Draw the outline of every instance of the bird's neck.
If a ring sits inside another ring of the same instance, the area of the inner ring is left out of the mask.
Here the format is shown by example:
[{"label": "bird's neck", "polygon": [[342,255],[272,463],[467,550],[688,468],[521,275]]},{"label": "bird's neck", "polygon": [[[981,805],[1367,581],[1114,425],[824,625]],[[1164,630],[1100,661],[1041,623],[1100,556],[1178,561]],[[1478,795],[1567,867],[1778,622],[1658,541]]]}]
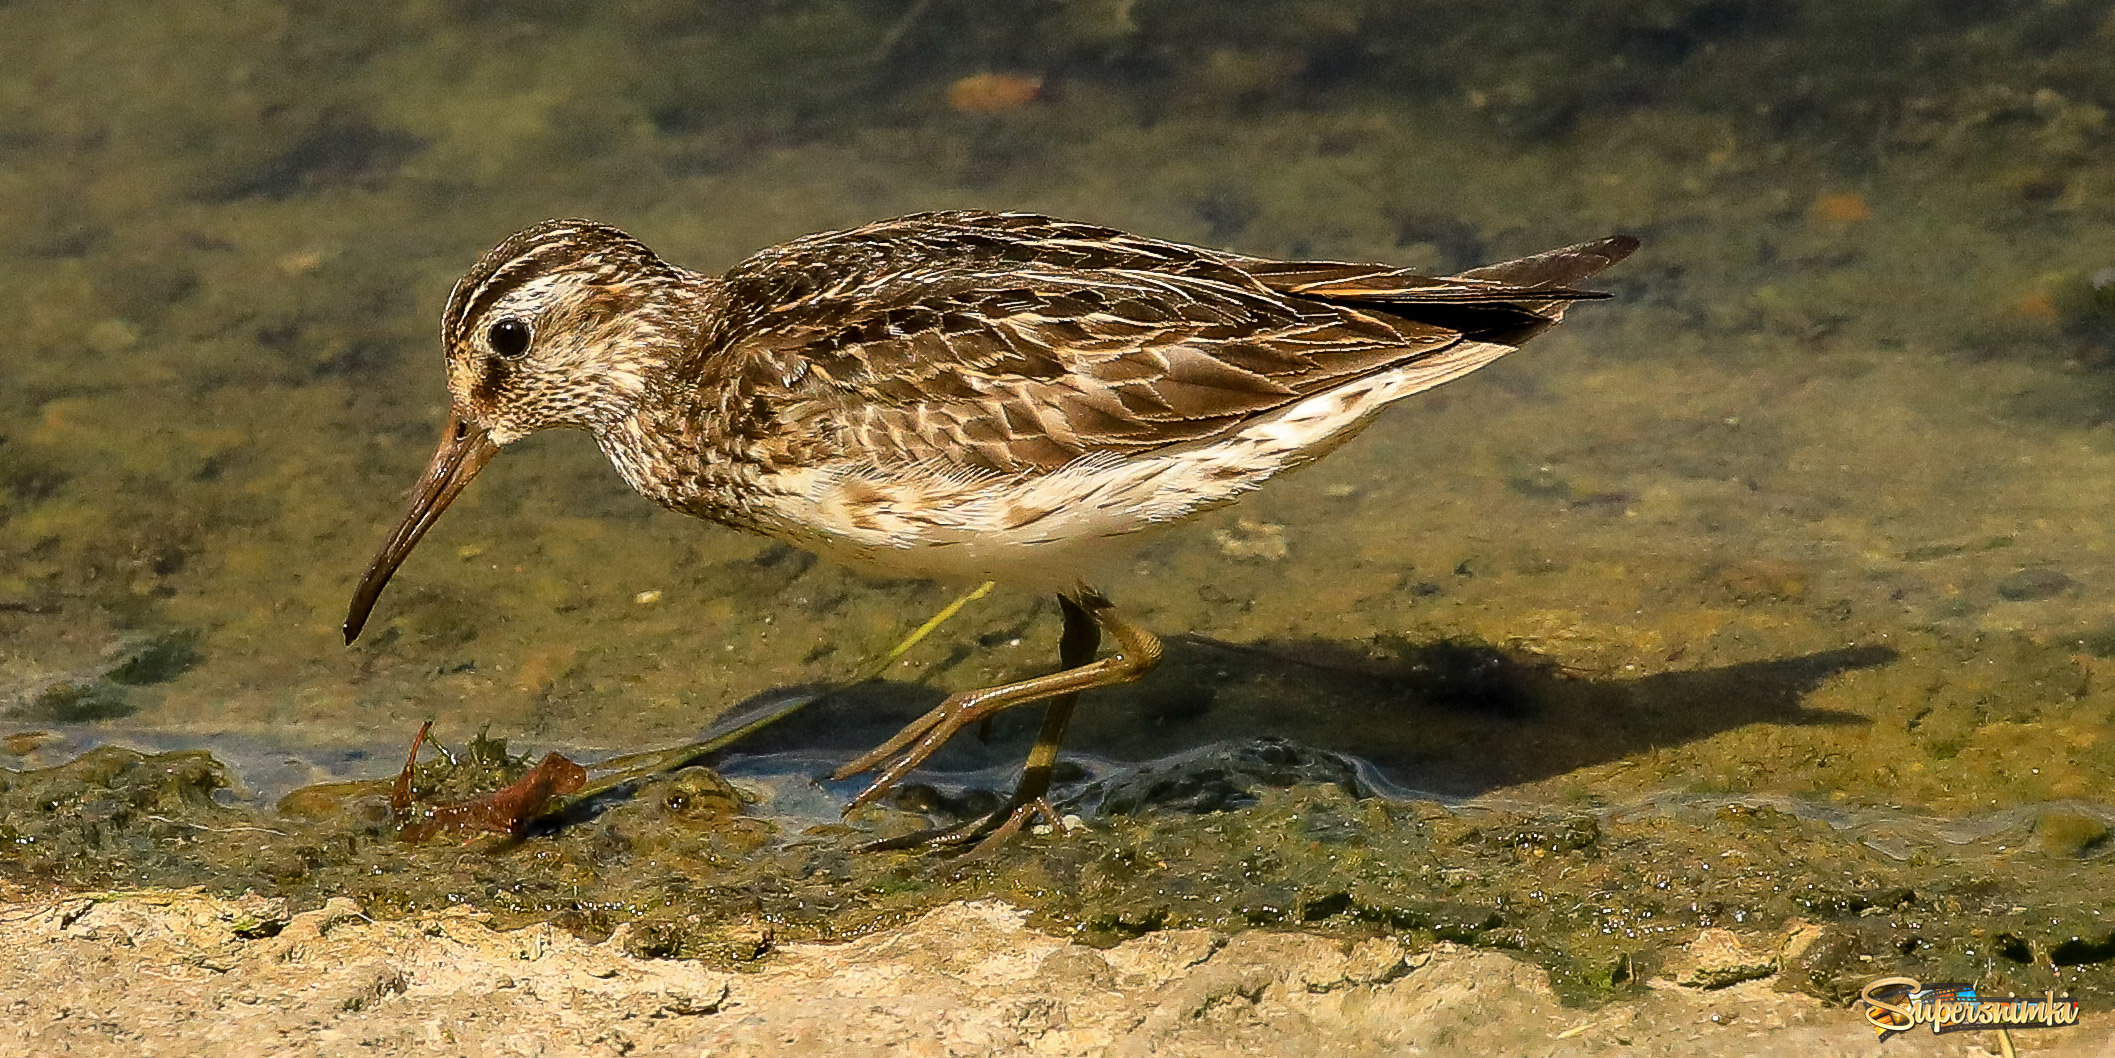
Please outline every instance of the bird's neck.
[{"label": "bird's neck", "polygon": [[591,428],[599,444],[619,474],[638,492],[664,507],[729,524],[739,524],[740,497],[755,489],[754,476],[745,452],[734,451],[740,440],[723,427],[731,392],[708,367],[715,338],[708,324],[714,317],[713,280],[695,276],[699,296],[690,304],[705,310],[689,313],[669,327],[670,342],[640,370],[638,389],[618,414]]}]

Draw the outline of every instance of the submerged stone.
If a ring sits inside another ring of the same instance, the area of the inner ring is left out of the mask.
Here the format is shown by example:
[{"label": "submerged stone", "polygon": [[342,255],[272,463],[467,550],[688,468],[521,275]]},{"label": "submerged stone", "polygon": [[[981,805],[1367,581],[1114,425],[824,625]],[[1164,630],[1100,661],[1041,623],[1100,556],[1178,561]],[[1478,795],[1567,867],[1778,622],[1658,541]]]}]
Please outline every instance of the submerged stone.
[{"label": "submerged stone", "polygon": [[1216,743],[1166,760],[1145,763],[1094,782],[1063,802],[1068,809],[1092,816],[1132,815],[1150,811],[1195,813],[1217,812],[1255,804],[1261,790],[1306,785],[1332,785],[1354,798],[1369,796],[1372,790],[1360,776],[1357,765],[1344,756],[1276,737]]},{"label": "submerged stone", "polygon": [[2035,840],[2042,850],[2054,856],[2077,857],[2099,850],[2107,845],[2111,833],[2108,824],[2099,818],[2075,812],[2050,812],[2040,816],[2035,825]]},{"label": "submerged stone", "polygon": [[2055,597],[2073,588],[2078,582],[2059,570],[2043,567],[2019,570],[1999,580],[1994,588],[2001,599],[2009,601],[2033,601]]}]

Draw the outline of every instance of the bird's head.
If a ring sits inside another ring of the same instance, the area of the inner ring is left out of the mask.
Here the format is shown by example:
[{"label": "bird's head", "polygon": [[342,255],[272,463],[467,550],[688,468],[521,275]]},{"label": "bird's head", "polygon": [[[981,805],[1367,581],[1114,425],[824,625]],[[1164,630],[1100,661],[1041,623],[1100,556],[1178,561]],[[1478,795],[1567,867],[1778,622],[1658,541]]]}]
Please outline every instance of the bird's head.
[{"label": "bird's head", "polygon": [[600,432],[622,421],[639,404],[654,369],[678,357],[687,341],[681,297],[688,274],[665,263],[647,247],[616,228],[580,219],[545,222],[511,236],[488,253],[455,285],[443,315],[442,334],[451,411],[438,448],[415,489],[408,510],[375,557],[357,589],[344,628],[348,644],[357,637],[384,585],[431,525],[501,447],[543,428],[570,427]]}]

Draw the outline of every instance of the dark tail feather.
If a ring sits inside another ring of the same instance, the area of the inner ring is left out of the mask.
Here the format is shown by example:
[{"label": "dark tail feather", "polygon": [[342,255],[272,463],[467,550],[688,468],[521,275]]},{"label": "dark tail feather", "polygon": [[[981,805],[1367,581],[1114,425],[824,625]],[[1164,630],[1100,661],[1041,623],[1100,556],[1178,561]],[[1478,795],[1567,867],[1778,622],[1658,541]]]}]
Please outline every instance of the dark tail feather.
[{"label": "dark tail feather", "polygon": [[1569,283],[1592,276],[1627,257],[1640,244],[1633,237],[1615,236],[1440,278],[1383,266],[1327,262],[1282,262],[1243,258],[1237,266],[1268,287],[1286,294],[1345,304],[1396,306],[1418,310],[1427,305],[1464,307],[1489,306],[1509,308],[1547,317],[1560,313],[1565,302],[1602,298],[1607,295],[1572,288]]},{"label": "dark tail feather", "polygon": [[1404,314],[1422,321],[1455,328],[1475,339],[1517,346],[1563,318],[1572,301],[1605,299],[1605,293],[1576,290],[1570,284],[1588,279],[1629,256],[1640,244],[1636,238],[1619,235],[1474,269],[1449,278],[1464,287],[1488,287],[1477,296],[1456,296],[1404,308]]},{"label": "dark tail feather", "polygon": [[1639,240],[1630,236],[1619,235],[1558,249],[1511,261],[1481,267],[1461,273],[1461,278],[1475,279],[1533,290],[1563,288],[1599,273],[1624,259],[1639,247]]}]

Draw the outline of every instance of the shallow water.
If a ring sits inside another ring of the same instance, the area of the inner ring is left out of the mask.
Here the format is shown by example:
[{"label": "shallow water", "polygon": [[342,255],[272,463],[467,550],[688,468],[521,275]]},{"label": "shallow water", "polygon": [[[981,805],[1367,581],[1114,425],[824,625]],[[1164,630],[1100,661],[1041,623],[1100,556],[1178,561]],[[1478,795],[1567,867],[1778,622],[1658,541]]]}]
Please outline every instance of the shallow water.
[{"label": "shallow water", "polygon": [[[1444,798],[1562,809],[1682,799],[1788,805],[1808,820],[1924,819],[1974,835],[2043,818],[2107,820],[2115,786],[2115,317],[2111,3],[1532,3],[1500,15],[1446,3],[1187,4],[1089,0],[998,13],[970,3],[677,4],[140,2],[95,21],[54,0],[0,4],[0,322],[0,715],[10,731],[57,730],[76,742],[210,750],[259,791],[313,778],[389,774],[418,723],[597,753],[680,742],[751,695],[852,672],[953,596],[958,586],[870,581],[778,546],[660,512],[628,493],[584,436],[536,437],[500,458],[407,563],[357,649],[337,640],[347,594],[424,461],[444,410],[434,323],[451,281],[493,241],[539,218],[584,214],[622,225],[677,262],[708,269],[790,236],[917,208],[1026,208],[1251,252],[1459,268],[1624,230],[1647,246],[1597,284],[1612,292],[1515,357],[1398,408],[1329,460],[1148,546],[1106,590],[1172,644],[1161,672],[1085,704],[1068,746],[1104,761],[1159,759],[1222,740],[1274,736],[1365,760],[1384,781]],[[904,685],[805,717],[755,750],[818,759],[874,742],[941,692],[1039,672],[1054,655],[1055,607],[1003,590],[956,618],[890,676]],[[2104,913],[2105,891],[2066,891],[2066,872],[2108,863],[2106,829],[2007,866],[2077,922]],[[959,768],[1015,760],[1034,726],[1026,715],[954,754]]]}]

